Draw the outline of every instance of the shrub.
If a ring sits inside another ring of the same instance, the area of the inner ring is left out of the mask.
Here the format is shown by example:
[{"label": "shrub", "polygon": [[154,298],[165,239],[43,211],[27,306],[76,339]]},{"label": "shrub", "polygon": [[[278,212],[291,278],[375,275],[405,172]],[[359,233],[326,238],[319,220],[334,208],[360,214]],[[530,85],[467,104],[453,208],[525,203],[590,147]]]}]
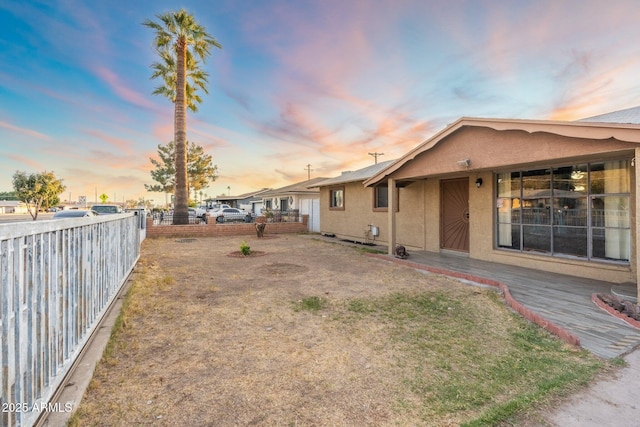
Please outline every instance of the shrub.
[{"label": "shrub", "polygon": [[250,255],[251,251],[250,247],[246,242],[242,242],[240,246],[240,250],[242,254],[246,256]]}]

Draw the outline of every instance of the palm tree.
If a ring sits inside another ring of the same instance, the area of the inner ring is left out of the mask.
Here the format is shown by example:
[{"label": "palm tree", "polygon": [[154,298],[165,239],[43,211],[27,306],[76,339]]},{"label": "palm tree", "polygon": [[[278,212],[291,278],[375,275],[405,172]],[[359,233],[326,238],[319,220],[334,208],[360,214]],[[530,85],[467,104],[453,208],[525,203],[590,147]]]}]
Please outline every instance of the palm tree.
[{"label": "palm tree", "polygon": [[[167,57],[175,55],[175,82],[174,139],[176,146],[176,159],[175,164],[176,170],[173,224],[188,224],[189,220],[188,211],[188,194],[186,144],[186,120],[187,94],[188,52],[194,62],[190,65],[194,71],[197,67],[197,58],[204,63],[212,47],[222,48],[215,38],[208,34],[205,28],[196,22],[193,16],[185,10],[181,10],[160,15],[156,15],[160,22],[148,20],[142,24],[156,31],[154,42],[158,53],[165,62]],[[203,86],[206,81],[206,74],[200,77],[204,77]],[[171,80],[164,79],[166,83]]]},{"label": "palm tree", "polygon": [[[162,59],[162,62],[153,63],[151,67],[154,71],[151,77],[153,79],[161,77],[164,83],[164,85],[158,87],[151,93],[155,95],[162,95],[170,99],[174,104],[176,99],[176,88],[177,70],[176,57],[168,50],[164,50],[158,52]],[[186,85],[185,90],[186,106],[193,112],[197,112],[197,104],[201,103],[202,99],[197,93],[199,88],[208,95],[208,91],[206,86],[208,74],[200,69],[199,63],[187,49],[186,62]]]}]

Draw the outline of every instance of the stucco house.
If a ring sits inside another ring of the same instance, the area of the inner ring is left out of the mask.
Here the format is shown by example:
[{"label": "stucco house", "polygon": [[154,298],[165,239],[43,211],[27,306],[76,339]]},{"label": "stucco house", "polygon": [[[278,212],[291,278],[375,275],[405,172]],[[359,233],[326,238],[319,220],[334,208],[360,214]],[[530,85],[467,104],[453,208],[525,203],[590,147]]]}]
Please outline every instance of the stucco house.
[{"label": "stucco house", "polygon": [[326,180],[326,177],[319,177],[290,185],[265,192],[261,194],[264,209],[282,213],[297,210],[300,215],[308,215],[308,230],[312,232],[318,232],[320,216],[319,209],[319,189],[316,183]]},{"label": "stucco house", "polygon": [[354,171],[345,171],[339,176],[322,181],[316,184],[320,189],[320,232],[325,235],[336,236],[342,239],[363,243],[386,242],[386,236],[377,235],[376,231],[380,231],[380,225],[387,223],[387,211],[384,199],[387,193],[383,186],[377,186],[373,188],[365,188],[363,183],[395,162],[395,160],[388,160]]},{"label": "stucco house", "polygon": [[28,213],[28,209],[27,205],[23,202],[15,200],[9,200],[7,201],[0,201],[0,214],[24,214]]},{"label": "stucco house", "polygon": [[477,259],[621,283],[637,283],[640,240],[637,215],[640,207],[637,186],[640,179],[635,160],[640,158],[640,124],[609,122],[617,120],[615,114],[572,122],[507,119],[461,118],[402,156],[359,182],[324,181],[320,188],[320,216],[322,233],[353,239],[361,238],[371,224],[376,227],[378,244],[387,244],[390,255],[398,244],[414,250],[452,253]]},{"label": "stucco house", "polygon": [[223,196],[225,195],[218,196],[214,199],[207,200],[206,206],[212,207],[218,204],[227,204],[232,207],[242,209],[255,214],[260,214],[262,207],[262,195],[267,192],[273,190],[270,188],[262,188],[262,189],[253,191],[239,195],[230,196]]}]

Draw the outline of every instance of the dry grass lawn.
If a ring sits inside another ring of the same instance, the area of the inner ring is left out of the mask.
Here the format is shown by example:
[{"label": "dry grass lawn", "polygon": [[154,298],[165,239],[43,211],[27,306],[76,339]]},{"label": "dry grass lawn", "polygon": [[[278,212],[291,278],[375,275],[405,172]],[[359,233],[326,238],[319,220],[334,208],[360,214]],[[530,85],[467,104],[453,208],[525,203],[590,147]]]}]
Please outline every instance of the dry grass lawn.
[{"label": "dry grass lawn", "polygon": [[[560,343],[517,317],[504,306],[493,291],[373,259],[348,246],[319,241],[311,236],[285,235],[273,238],[240,237],[172,240],[168,239],[146,240],[121,319],[72,424],[86,426],[164,425],[169,426],[220,426],[243,425],[311,426],[458,425],[475,419],[483,413],[534,389],[545,374],[553,378],[557,358],[568,362],[557,369],[595,372],[599,365],[593,358]],[[529,353],[542,356],[541,373],[521,374],[531,368],[524,364]],[[243,241],[263,256],[230,257]]]}]

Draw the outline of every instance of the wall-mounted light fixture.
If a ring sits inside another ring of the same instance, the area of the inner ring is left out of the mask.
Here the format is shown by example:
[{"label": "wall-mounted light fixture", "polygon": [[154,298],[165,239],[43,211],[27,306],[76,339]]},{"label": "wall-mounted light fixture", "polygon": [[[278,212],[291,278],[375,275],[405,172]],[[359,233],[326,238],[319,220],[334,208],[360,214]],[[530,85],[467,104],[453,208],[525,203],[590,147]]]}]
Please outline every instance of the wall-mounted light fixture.
[{"label": "wall-mounted light fixture", "polygon": [[463,159],[456,162],[458,166],[464,168],[468,168],[470,164],[470,160],[468,159]]},{"label": "wall-mounted light fixture", "polygon": [[483,183],[483,179],[481,178],[477,178],[475,182],[477,188],[480,188],[481,187]]}]

